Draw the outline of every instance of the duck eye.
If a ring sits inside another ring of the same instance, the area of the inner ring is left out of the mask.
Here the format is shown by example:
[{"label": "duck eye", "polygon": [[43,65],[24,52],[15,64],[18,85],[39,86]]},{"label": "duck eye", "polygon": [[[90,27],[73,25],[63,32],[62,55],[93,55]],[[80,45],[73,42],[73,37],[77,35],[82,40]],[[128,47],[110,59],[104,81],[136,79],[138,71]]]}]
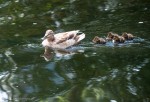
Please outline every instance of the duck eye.
[{"label": "duck eye", "polygon": [[55,32],[51,31],[50,30],[49,34],[53,34]]},{"label": "duck eye", "polygon": [[46,34],[45,37],[46,37],[50,34]]}]

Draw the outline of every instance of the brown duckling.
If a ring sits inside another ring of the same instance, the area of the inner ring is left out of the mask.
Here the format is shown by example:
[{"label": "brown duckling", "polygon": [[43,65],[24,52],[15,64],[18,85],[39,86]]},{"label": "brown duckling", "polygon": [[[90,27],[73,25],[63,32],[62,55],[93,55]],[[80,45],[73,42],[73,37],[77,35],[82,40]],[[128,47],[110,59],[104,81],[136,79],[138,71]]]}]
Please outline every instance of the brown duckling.
[{"label": "brown duckling", "polygon": [[105,44],[106,42],[107,41],[103,38],[101,38],[97,36],[96,35],[92,41],[93,43],[98,44]]},{"label": "brown duckling", "polygon": [[125,38],[121,36],[117,35],[115,37],[114,35],[112,42],[115,43],[124,43],[125,42]]},{"label": "brown duckling", "polygon": [[126,38],[124,39],[127,40],[133,40],[134,38],[134,36],[132,34],[125,32],[122,34],[122,37]]},{"label": "brown duckling", "polygon": [[118,36],[118,34],[111,32],[109,32],[106,38],[109,42],[110,41],[115,37],[113,36]]}]

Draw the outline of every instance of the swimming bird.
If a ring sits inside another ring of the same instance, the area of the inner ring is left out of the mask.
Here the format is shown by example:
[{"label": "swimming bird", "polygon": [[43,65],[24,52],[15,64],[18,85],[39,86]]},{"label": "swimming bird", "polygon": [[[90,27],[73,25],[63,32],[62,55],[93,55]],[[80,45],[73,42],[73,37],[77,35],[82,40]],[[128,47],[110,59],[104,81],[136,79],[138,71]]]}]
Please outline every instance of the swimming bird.
[{"label": "swimming bird", "polygon": [[105,44],[106,42],[107,41],[103,38],[101,38],[97,36],[95,36],[92,41],[93,43],[98,44]]},{"label": "swimming bird", "polygon": [[124,43],[125,42],[125,38],[121,36],[117,35],[115,35],[112,40],[113,43]]},{"label": "swimming bird", "polygon": [[125,32],[122,34],[122,37],[126,38],[124,39],[127,40],[133,40],[134,38],[134,36],[132,34]]},{"label": "swimming bird", "polygon": [[80,30],[76,30],[65,32],[54,34],[54,33],[53,31],[49,29],[50,30],[47,30],[43,38],[41,39],[43,40],[42,44],[44,47],[47,46],[54,49],[65,49],[69,47],[77,44],[82,40],[85,38],[85,34],[81,32],[78,31]]},{"label": "swimming bird", "polygon": [[107,38],[106,36],[107,41],[111,41],[114,37],[114,36],[118,36],[118,34],[112,32],[108,32]]}]

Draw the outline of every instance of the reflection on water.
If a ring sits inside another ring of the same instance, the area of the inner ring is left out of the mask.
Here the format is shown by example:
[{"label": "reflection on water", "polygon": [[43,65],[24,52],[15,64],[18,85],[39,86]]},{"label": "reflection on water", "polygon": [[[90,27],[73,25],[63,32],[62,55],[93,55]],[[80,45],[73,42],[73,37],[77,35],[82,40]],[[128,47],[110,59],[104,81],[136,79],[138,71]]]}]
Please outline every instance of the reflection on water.
[{"label": "reflection on water", "polygon": [[[117,46],[95,45],[88,43],[84,43],[79,46],[73,47],[69,49],[65,50],[52,50],[48,48],[44,52],[44,48],[38,45],[34,44],[30,44],[16,47],[5,50],[5,55],[8,63],[10,64],[10,68],[7,72],[1,73],[1,99],[6,100],[13,100],[17,101],[24,100],[42,100],[46,101],[53,100],[66,101],[69,97],[69,101],[76,100],[86,102],[92,101],[96,102],[103,101],[122,101],[120,100],[128,101],[132,98],[133,101],[137,101],[138,97],[142,97],[143,95],[140,89],[145,87],[141,83],[143,79],[139,74],[144,67],[145,69],[148,63],[149,65],[149,58],[146,58],[149,50],[145,50],[145,48],[141,47],[140,48],[141,44],[137,44],[135,43],[129,46],[120,46],[122,45]],[[47,53],[53,54],[52,58],[48,58],[49,62],[45,62],[43,58],[39,57],[43,50],[44,54],[47,58]],[[25,62],[19,61],[23,58],[20,57],[24,57]],[[61,53],[61,56],[57,56],[57,53]],[[89,46],[87,47],[81,47],[81,45]],[[36,54],[31,56],[27,54]],[[39,96],[40,94],[40,98],[33,98]],[[50,94],[46,97],[45,94]],[[84,50],[79,52],[78,50]],[[43,99],[44,96],[47,99]],[[126,99],[127,96],[130,99]],[[136,48],[138,50],[133,50]],[[143,99],[146,100],[146,98]]]},{"label": "reflection on water", "polygon": [[72,56],[77,53],[81,53],[82,52],[83,53],[84,52],[84,48],[82,47],[78,47],[80,46],[76,47],[71,47],[67,49],[53,49],[46,47],[45,48],[44,54],[40,56],[43,57],[45,57],[43,58],[47,61],[49,61],[53,59],[54,56],[56,58],[53,60],[57,61],[55,60],[67,59],[65,60],[69,59],[67,60],[71,59]]},{"label": "reflection on water", "polygon": [[[149,75],[150,58],[149,23],[149,14],[150,10],[149,1],[145,0],[141,1],[134,0],[130,1],[111,0],[113,1],[105,0],[102,1],[98,0],[93,1],[85,0],[80,1],[76,0],[68,0],[70,1],[58,0],[32,1],[27,0],[19,1],[21,0],[4,1],[0,1],[0,39],[1,46],[0,53],[0,102],[19,101],[37,101],[60,102],[140,102],[150,102],[150,95],[149,83],[150,73]],[[53,29],[57,32],[67,31],[79,29],[85,33],[86,37],[81,44],[78,45],[65,50],[55,50],[45,49],[42,47],[40,38],[42,37],[47,29]],[[94,45],[91,39],[95,36],[106,37],[106,33],[110,31],[120,33],[125,31],[133,33],[137,38],[132,41],[126,42],[123,44],[114,44],[110,42],[106,43],[106,45]]]}]

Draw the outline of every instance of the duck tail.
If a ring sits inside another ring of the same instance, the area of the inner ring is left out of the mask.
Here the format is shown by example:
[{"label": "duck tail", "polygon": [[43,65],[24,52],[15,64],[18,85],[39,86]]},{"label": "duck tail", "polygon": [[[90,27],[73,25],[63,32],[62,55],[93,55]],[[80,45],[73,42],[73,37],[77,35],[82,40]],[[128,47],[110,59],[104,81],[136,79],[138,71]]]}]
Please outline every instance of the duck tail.
[{"label": "duck tail", "polygon": [[77,36],[77,42],[79,42],[85,38],[85,34],[83,33]]}]

